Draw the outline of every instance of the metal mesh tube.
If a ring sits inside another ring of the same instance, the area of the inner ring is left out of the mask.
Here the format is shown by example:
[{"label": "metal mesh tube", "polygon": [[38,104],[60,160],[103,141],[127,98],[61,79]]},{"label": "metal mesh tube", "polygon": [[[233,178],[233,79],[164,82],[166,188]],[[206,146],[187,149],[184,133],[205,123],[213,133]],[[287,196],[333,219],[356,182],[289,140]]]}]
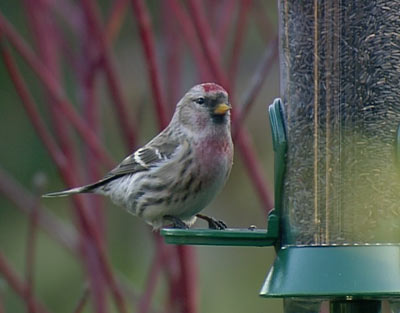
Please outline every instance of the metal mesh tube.
[{"label": "metal mesh tube", "polygon": [[281,92],[284,105],[288,142],[287,167],[284,189],[284,236],[283,245],[321,245],[398,243],[400,236],[400,174],[396,166],[394,149],[397,131],[400,120],[400,2],[396,0],[374,0],[370,1],[348,0],[280,0]]}]

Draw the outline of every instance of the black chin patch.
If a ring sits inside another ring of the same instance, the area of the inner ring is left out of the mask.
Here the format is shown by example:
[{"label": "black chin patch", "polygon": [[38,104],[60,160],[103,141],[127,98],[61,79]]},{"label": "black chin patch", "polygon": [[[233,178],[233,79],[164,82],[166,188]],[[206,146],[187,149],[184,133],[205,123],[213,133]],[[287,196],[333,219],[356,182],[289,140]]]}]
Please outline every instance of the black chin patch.
[{"label": "black chin patch", "polygon": [[212,119],[213,123],[218,124],[222,124],[226,123],[227,119],[227,115],[225,114],[211,114]]}]

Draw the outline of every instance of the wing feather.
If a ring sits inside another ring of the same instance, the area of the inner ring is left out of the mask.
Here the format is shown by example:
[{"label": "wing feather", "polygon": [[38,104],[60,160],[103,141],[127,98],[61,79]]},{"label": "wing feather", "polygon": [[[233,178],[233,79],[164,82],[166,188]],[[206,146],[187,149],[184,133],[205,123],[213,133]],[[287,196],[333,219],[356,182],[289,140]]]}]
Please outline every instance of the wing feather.
[{"label": "wing feather", "polygon": [[122,176],[150,170],[151,168],[156,167],[163,163],[167,163],[176,153],[181,153],[181,150],[185,150],[187,146],[186,140],[182,146],[178,140],[171,140],[170,136],[166,132],[162,132],[145,146],[137,150],[132,154],[127,157],[117,166],[113,169],[100,180],[92,184],[84,186],[81,192],[90,192],[97,188],[102,186]]},{"label": "wing feather", "polygon": [[178,150],[180,145],[178,141],[174,141],[172,142],[151,142],[147,145],[137,150],[132,154],[126,158],[115,168],[108,173],[103,179],[108,181],[120,176],[148,170],[153,167],[158,166],[162,162],[166,161]]},{"label": "wing feather", "polygon": [[113,180],[125,175],[133,174],[138,172],[147,171],[155,167],[160,166],[160,170],[168,171],[171,167],[175,167],[175,157],[179,160],[190,145],[185,139],[182,144],[177,140],[171,140],[170,136],[164,132],[157,136],[145,146],[137,150],[132,154],[126,158],[117,166],[113,169],[100,180],[94,183],[77,188],[49,194],[45,195],[49,197],[56,196],[60,196],[78,193],[92,192],[99,187],[103,186]]}]

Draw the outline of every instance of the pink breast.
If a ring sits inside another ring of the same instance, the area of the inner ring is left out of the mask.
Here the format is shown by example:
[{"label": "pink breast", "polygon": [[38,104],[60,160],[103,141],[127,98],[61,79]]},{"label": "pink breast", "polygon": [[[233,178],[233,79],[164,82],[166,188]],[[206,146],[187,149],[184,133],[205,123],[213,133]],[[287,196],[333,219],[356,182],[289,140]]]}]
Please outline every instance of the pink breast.
[{"label": "pink breast", "polygon": [[215,179],[215,177],[219,176],[230,169],[232,162],[233,154],[231,141],[227,140],[215,139],[213,140],[206,140],[199,145],[196,150],[201,168],[201,173],[204,174],[205,178],[211,180]]}]

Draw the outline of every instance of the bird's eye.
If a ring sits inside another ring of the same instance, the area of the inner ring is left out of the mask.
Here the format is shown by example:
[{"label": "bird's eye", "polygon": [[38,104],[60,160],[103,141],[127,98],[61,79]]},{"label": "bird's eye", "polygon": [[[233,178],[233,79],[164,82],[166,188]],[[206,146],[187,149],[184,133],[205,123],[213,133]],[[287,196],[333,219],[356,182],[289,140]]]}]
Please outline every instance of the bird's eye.
[{"label": "bird's eye", "polygon": [[205,103],[205,99],[202,97],[195,99],[195,102],[198,104],[204,104]]}]

